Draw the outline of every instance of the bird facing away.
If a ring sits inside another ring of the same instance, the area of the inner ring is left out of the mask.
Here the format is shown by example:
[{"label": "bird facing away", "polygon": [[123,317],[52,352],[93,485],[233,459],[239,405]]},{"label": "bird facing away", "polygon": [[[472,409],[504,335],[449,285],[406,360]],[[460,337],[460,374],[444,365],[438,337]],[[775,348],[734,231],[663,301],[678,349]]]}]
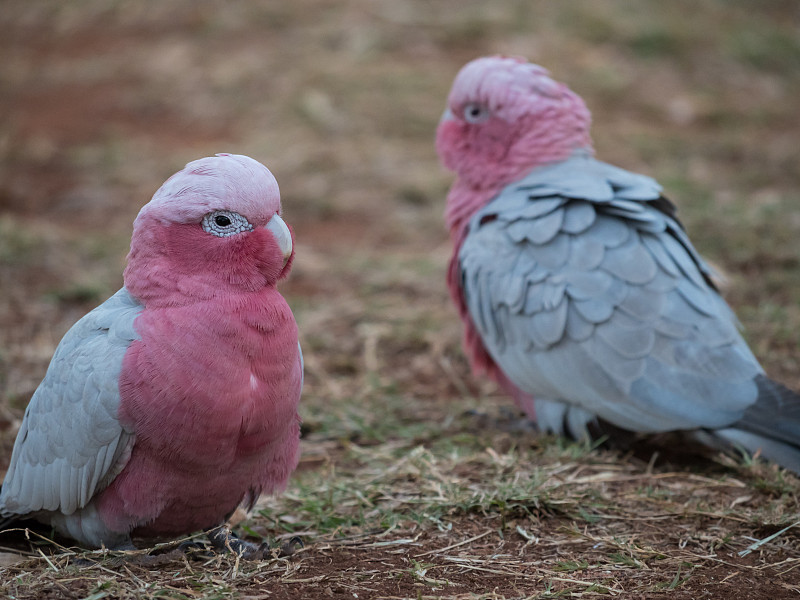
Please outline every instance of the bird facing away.
[{"label": "bird facing away", "polygon": [[656,181],[595,160],[590,133],[590,114],[581,98],[538,66],[517,58],[485,57],[469,62],[455,78],[437,134],[437,150],[443,165],[458,176],[448,194],[445,217],[454,247],[448,271],[448,286],[464,324],[464,347],[474,371],[490,375],[544,431],[583,437],[598,419],[632,432],[696,431],[703,439],[743,446],[800,473],[800,397],[767,376],[739,333],[736,318],[715,288],[709,267],[697,253]]},{"label": "bird facing away", "polygon": [[[279,186],[268,168],[246,156],[223,154],[194,161],[167,180],[137,215],[122,289],[76,323],[59,343],[46,374],[27,407],[0,495],[0,513],[4,517],[33,517],[87,547],[131,548],[131,536],[150,538],[173,537],[221,526],[239,505],[252,506],[261,493],[281,492],[298,461],[299,441],[298,404],[304,377],[296,321],[275,284],[289,273],[293,256],[292,234],[281,218]],[[230,543],[226,536],[214,535],[211,542]]]}]

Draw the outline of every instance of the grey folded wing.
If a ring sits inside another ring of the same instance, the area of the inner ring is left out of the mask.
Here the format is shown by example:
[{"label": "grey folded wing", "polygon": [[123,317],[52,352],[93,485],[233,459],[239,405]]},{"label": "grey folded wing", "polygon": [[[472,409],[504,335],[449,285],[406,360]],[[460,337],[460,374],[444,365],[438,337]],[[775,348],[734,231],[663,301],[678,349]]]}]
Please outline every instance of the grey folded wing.
[{"label": "grey folded wing", "polygon": [[138,339],[132,324],[143,308],[123,289],[86,315],[69,330],[58,346],[42,382],[35,392],[26,410],[13,450],[11,461],[0,494],[0,512],[3,516],[22,515],[39,511],[56,511],[69,514],[84,506],[119,473],[128,457],[134,436],[120,424],[117,415],[120,399],[118,383],[124,355],[133,340]]},{"label": "grey folded wing", "polygon": [[474,216],[459,255],[462,290],[472,318],[490,355],[517,386],[536,397],[562,402],[580,409],[584,415],[597,415],[621,427],[641,432],[723,426],[735,422],[758,396],[753,377],[763,371],[739,333],[735,316],[713,286],[709,267],[696,252],[656,181],[594,160],[581,152],[565,162],[534,170],[528,177],[511,185]]}]

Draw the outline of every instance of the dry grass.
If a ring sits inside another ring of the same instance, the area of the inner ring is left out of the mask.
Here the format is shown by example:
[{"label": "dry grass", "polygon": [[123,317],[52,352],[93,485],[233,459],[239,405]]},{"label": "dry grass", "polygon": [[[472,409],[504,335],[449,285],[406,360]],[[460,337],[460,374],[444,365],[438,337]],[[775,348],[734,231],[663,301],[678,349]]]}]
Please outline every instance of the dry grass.
[{"label": "dry grass", "polygon": [[[470,378],[459,347],[460,329],[442,282],[449,249],[440,214],[451,178],[438,167],[432,137],[450,82],[459,67],[474,56],[494,52],[521,54],[538,61],[584,96],[594,115],[599,157],[660,179],[701,250],[729,275],[728,295],[769,374],[800,388],[800,261],[794,241],[800,236],[797,97],[800,90],[800,55],[794,3],[688,2],[531,3],[526,1],[310,0],[300,3],[124,2],[53,3],[9,0],[0,13],[0,102],[8,117],[0,126],[0,453],[7,461],[18,421],[59,340],[71,323],[119,287],[133,216],[163,180],[189,160],[223,150],[250,154],[271,167],[282,187],[285,215],[299,237],[296,266],[284,290],[300,323],[306,359],[303,460],[285,495],[262,503],[239,533],[281,541],[300,535],[307,546],[292,557],[247,564],[232,557],[176,556],[166,545],[157,559],[70,550],[8,538],[0,594],[17,598],[531,598],[617,596],[628,598],[790,598],[800,590],[798,529],[798,492],[798,479],[758,460],[683,456],[675,439],[627,450],[590,448],[530,433],[490,384]],[[779,534],[742,557],[749,545]]]},{"label": "dry grass", "polygon": [[762,597],[779,597],[795,588],[800,560],[796,532],[790,529],[748,552],[754,543],[796,522],[796,478],[787,480],[776,469],[758,464],[746,467],[708,462],[665,470],[634,458],[519,433],[499,435],[467,414],[444,425],[435,438],[397,437],[389,441],[342,442],[310,434],[304,467],[288,492],[278,499],[264,499],[255,516],[240,527],[241,532],[280,541],[299,535],[308,545],[291,557],[251,563],[228,556],[182,555],[161,547],[159,559],[140,564],[142,553],[114,553],[37,550],[30,559],[7,568],[4,589],[10,597],[36,598],[59,586],[78,597],[209,597],[239,594],[243,597],[352,597],[545,598],[551,597],[672,593],[674,597],[695,597],[696,590],[708,590],[712,597],[736,597],[737,589],[757,587]]}]

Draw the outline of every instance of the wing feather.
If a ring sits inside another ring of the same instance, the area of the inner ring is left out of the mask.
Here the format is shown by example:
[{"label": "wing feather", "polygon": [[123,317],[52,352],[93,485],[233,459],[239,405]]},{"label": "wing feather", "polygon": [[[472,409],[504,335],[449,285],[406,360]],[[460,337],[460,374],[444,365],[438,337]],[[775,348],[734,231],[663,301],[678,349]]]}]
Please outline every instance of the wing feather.
[{"label": "wing feather", "polygon": [[602,241],[586,235],[577,236],[571,240],[570,249],[570,255],[568,261],[569,265],[580,271],[592,271],[603,262],[605,254],[605,247]]},{"label": "wing feather", "polygon": [[104,476],[121,467],[118,463],[133,442],[132,432],[126,431],[116,418],[119,401],[118,381],[124,354],[135,337],[133,322],[143,308],[123,289],[84,317],[69,330],[58,346],[46,374],[27,407],[0,495],[0,511],[4,516],[26,514],[42,510],[69,514],[86,505],[99,488]]},{"label": "wing feather", "polygon": [[564,211],[563,222],[561,228],[565,233],[576,234],[583,232],[591,226],[595,221],[596,213],[591,203],[587,202],[581,202],[573,205],[570,210]]},{"label": "wing feather", "polygon": [[[584,425],[588,415],[596,415],[622,427],[642,431],[725,426],[736,421],[758,395],[752,379],[763,371],[738,332],[735,317],[709,281],[709,269],[691,245],[675,216],[674,206],[661,196],[661,188],[652,180],[603,164],[583,154],[561,163],[536,170],[520,182],[510,186],[474,216],[459,255],[465,303],[490,355],[513,383],[545,404],[554,401],[569,405],[563,410],[546,410],[555,419],[569,420],[571,410]],[[552,423],[553,428],[563,429],[564,423]]]},{"label": "wing feather", "polygon": [[562,300],[555,309],[544,312],[538,312],[531,317],[531,325],[530,330],[537,346],[544,347],[548,347],[563,338],[567,315],[568,302]]},{"label": "wing feather", "polygon": [[572,304],[568,302],[567,317],[565,325],[565,330],[567,335],[572,341],[577,342],[588,339],[594,331],[595,327],[593,323],[583,318]]},{"label": "wing feather", "polygon": [[564,217],[564,213],[563,209],[557,209],[542,217],[532,220],[526,220],[521,222],[525,227],[526,233],[525,237],[535,244],[541,246],[546,244],[552,240],[559,232],[563,223]]}]

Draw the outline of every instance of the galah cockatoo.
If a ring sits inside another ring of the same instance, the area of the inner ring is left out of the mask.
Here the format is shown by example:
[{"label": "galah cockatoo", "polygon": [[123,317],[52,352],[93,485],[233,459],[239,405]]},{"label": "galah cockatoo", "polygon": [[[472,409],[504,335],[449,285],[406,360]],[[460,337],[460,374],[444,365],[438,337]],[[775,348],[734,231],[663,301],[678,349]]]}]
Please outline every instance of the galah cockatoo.
[{"label": "galah cockatoo", "polygon": [[538,66],[517,58],[487,56],[468,63],[455,78],[437,134],[437,151],[444,166],[458,175],[448,195],[445,217],[455,249],[448,270],[448,286],[465,326],[464,345],[474,371],[487,373],[505,389],[541,430],[584,438],[597,419],[634,432],[696,431],[703,438],[738,445],[800,473],[800,397],[767,377],[738,331],[737,320],[716,289],[709,267],[695,250],[656,180],[593,159],[589,112],[581,98]]},{"label": "galah cockatoo", "polygon": [[298,404],[304,377],[296,321],[275,284],[289,273],[293,255],[292,235],[281,217],[278,182],[264,165],[246,156],[223,154],[194,161],[166,181],[135,219],[123,288],[75,324],[59,343],[44,379],[27,406],[0,495],[0,515],[34,517],[88,547],[131,548],[131,536],[150,538],[172,537],[208,529],[212,543],[252,555],[256,547],[231,537],[222,525],[237,506],[252,506],[260,494],[282,491],[299,460]]}]

